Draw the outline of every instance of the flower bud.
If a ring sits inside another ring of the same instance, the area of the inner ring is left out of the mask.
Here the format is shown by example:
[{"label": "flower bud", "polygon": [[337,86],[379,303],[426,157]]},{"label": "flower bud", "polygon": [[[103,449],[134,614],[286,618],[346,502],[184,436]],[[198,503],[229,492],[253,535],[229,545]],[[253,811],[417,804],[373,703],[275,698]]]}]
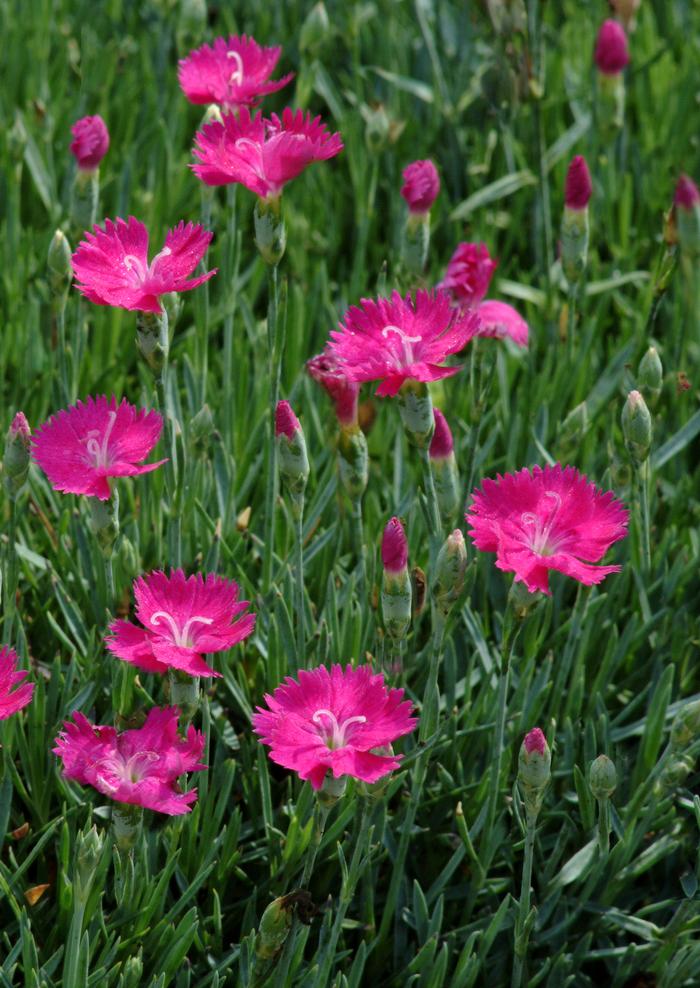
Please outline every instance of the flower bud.
[{"label": "flower bud", "polygon": [[166,311],[159,316],[155,313],[138,311],[136,315],[136,343],[138,351],[153,373],[154,377],[158,378],[166,365],[169,351],[169,326]]},{"label": "flower bud", "polygon": [[71,250],[69,242],[61,230],[56,230],[49,246],[47,261],[49,273],[49,279],[52,295],[59,300],[64,298],[70,286],[73,276],[71,261]]},{"label": "flower bud", "polygon": [[85,833],[79,832],[76,839],[76,846],[74,880],[74,895],[83,906],[87,902],[95,877],[96,872],[101,856],[104,844],[104,839],[98,832],[94,825]]},{"label": "flower bud", "polygon": [[317,2],[308,13],[301,27],[299,38],[299,48],[303,52],[317,53],[322,47],[325,41],[331,37],[331,26],[327,10],[323,2]]},{"label": "flower bud", "polygon": [[141,571],[138,554],[132,541],[124,535],[121,536],[117,550],[120,566],[124,574],[130,579],[135,578]]},{"label": "flower bud", "polygon": [[429,448],[429,453],[437,496],[442,516],[449,518],[455,514],[459,506],[461,498],[459,487],[459,476],[454,451],[454,445],[451,431],[445,417],[439,409],[434,409],[434,417],[435,429]]},{"label": "flower bud", "polygon": [[340,475],[342,487],[352,502],[356,501],[361,498],[367,486],[368,478],[368,450],[366,437],[361,429],[356,425],[348,428],[341,428],[338,445]]},{"label": "flower bud", "polygon": [[570,284],[575,284],[580,278],[586,268],[589,242],[589,221],[588,206],[592,193],[592,184],[588,167],[584,157],[580,155],[573,157],[567,172],[565,187],[565,205],[561,229],[561,257],[563,270]]},{"label": "flower bud", "polygon": [[633,461],[638,464],[642,463],[648,456],[652,439],[652,422],[650,413],[644,399],[638,390],[630,392],[623,408],[622,417],[622,429],[627,449]]},{"label": "flower bud", "polygon": [[274,958],[281,950],[287,938],[293,919],[293,904],[290,900],[290,896],[285,896],[274,899],[265,909],[258,928],[255,944],[255,950],[258,957],[267,960]]},{"label": "flower bud", "polygon": [[309,474],[309,465],[305,440],[301,426],[289,403],[281,400],[277,405],[275,420],[275,433],[278,450],[280,474],[290,495],[294,512],[298,514],[303,508],[303,498]]},{"label": "flower bud", "polygon": [[167,292],[161,296],[161,303],[167,315],[170,332],[174,329],[182,312],[184,304],[181,295],[177,292]]},{"label": "flower bud", "polygon": [[379,153],[386,145],[390,135],[391,125],[389,117],[383,104],[380,103],[374,107],[366,107],[362,113],[365,120],[365,139],[368,150],[372,153]]},{"label": "flower bud", "polygon": [[328,347],[323,352],[307,361],[306,368],[308,373],[326,392],[333,401],[337,418],[340,425],[344,427],[356,426],[358,422],[358,400],[360,385],[346,377],[342,363]]},{"label": "flower bud", "polygon": [[617,775],[615,766],[611,759],[601,753],[591,764],[589,774],[589,783],[592,794],[597,800],[608,799],[612,796],[617,786]]},{"label": "flower bud", "polygon": [[685,175],[681,175],[677,184],[674,197],[674,210],[678,241],[682,251],[685,255],[695,258],[700,257],[700,193],[692,179]]},{"label": "flower bud", "polygon": [[638,369],[638,383],[643,392],[648,394],[650,401],[655,402],[658,398],[661,392],[663,381],[663,367],[657,351],[654,347],[650,347],[645,354],[640,362]]},{"label": "flower bud", "polygon": [[518,784],[528,817],[536,817],[539,813],[551,774],[551,753],[543,732],[538,728],[534,728],[525,736],[520,749],[518,763]]},{"label": "flower bud", "polygon": [[678,711],[672,723],[670,735],[670,742],[673,749],[677,751],[681,751],[689,746],[700,734],[700,699],[686,704]]},{"label": "flower bud", "polygon": [[119,983],[119,988],[141,988],[143,981],[143,963],[141,950],[136,954],[126,958],[122,966]]},{"label": "flower bud", "polygon": [[271,266],[278,265],[284,254],[286,246],[286,226],[281,211],[281,196],[264,198],[258,197],[254,211],[255,243],[265,263]]},{"label": "flower bud", "polygon": [[205,458],[208,454],[212,440],[217,435],[212,414],[208,404],[205,403],[193,418],[190,423],[189,427],[191,443],[196,455],[201,458]]},{"label": "flower bud", "polygon": [[381,552],[383,567],[383,574],[381,595],[382,611],[385,629],[392,639],[399,640],[404,638],[409,627],[411,618],[412,591],[410,577],[408,570],[408,545],[404,529],[399,519],[395,516],[390,519],[385,528],[382,541]]},{"label": "flower bud", "polygon": [[589,424],[588,406],[585,400],[572,409],[567,415],[561,425],[559,439],[563,446],[570,447],[579,444],[588,430]]},{"label": "flower bud", "polygon": [[3,476],[5,487],[11,500],[15,500],[22,491],[27,481],[30,463],[31,435],[30,427],[24,414],[20,410],[14,417],[7,434],[3,462]]},{"label": "flower bud", "polygon": [[435,429],[435,422],[431,396],[426,384],[409,378],[401,387],[397,396],[399,411],[403,424],[410,442],[420,449],[428,448]]},{"label": "flower bud", "polygon": [[624,28],[615,20],[609,19],[604,21],[599,30],[594,53],[594,61],[600,73],[611,76],[621,73],[629,62],[628,42]]},{"label": "flower bud", "polygon": [[436,562],[434,596],[438,609],[446,617],[453,605],[459,598],[464,585],[464,580],[467,564],[467,555],[465,541],[461,530],[457,529],[450,534],[440,550]]},{"label": "flower bud", "polygon": [[108,129],[102,117],[98,115],[82,117],[72,125],[71,130],[73,137],[70,149],[76,160],[79,170],[86,171],[93,171],[97,169],[108,151],[110,142]]},{"label": "flower bud", "polygon": [[429,159],[416,161],[408,165],[402,173],[404,183],[401,189],[401,194],[407,204],[410,214],[425,214],[430,210],[440,190],[440,181],[438,172],[433,162]]}]

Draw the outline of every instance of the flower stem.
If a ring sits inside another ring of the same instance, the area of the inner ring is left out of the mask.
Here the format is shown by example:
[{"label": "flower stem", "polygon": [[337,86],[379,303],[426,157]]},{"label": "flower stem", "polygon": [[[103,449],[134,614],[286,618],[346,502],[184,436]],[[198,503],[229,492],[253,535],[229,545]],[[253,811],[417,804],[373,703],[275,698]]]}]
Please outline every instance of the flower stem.
[{"label": "flower stem", "polygon": [[522,878],[518,912],[515,928],[515,945],[511,984],[511,988],[521,988],[523,977],[524,962],[526,957],[530,928],[528,921],[530,913],[530,898],[537,815],[528,812],[526,820],[526,829]]},{"label": "flower stem", "polygon": [[649,459],[634,467],[635,471],[639,493],[641,524],[641,553],[644,574],[648,574],[651,569],[650,526],[649,487]]},{"label": "flower stem", "polygon": [[430,544],[430,570],[429,577],[432,578],[434,574],[434,567],[442,536],[442,529],[439,504],[436,492],[431,461],[428,449],[424,448],[420,450],[423,469],[424,486],[428,509]]},{"label": "flower stem", "polygon": [[433,634],[431,644],[428,677],[424,693],[419,729],[420,741],[427,741],[437,730],[439,720],[439,699],[438,676],[439,666],[442,655],[445,627],[444,617],[435,609],[434,615]]},{"label": "flower stem", "polygon": [[4,595],[4,616],[3,641],[12,643],[13,637],[14,624],[16,613],[16,597],[18,582],[18,566],[16,549],[17,527],[16,499],[12,496],[9,500],[9,516],[8,537],[3,585]]},{"label": "flower stem", "polygon": [[598,842],[600,853],[603,858],[607,857],[609,853],[610,822],[609,799],[604,797],[598,800],[598,807],[599,811],[598,822]]},{"label": "flower stem", "polygon": [[65,317],[66,299],[65,294],[61,293],[60,297],[55,299],[52,306],[56,322],[59,375],[61,390],[61,400],[67,404],[71,401],[71,389],[68,366],[68,354],[65,329]]},{"label": "flower stem", "polygon": [[274,551],[275,510],[278,490],[277,463],[277,448],[274,431],[275,415],[279,392],[280,364],[280,356],[277,335],[279,292],[277,265],[268,265],[268,307],[267,332],[269,379],[269,409],[266,494],[265,501],[265,522],[263,572],[263,591],[267,592],[271,586]]},{"label": "flower stem", "polygon": [[362,503],[361,496],[352,500],[352,518],[355,543],[355,550],[359,560],[359,577],[357,591],[361,603],[364,607],[365,601],[365,596],[367,592],[367,574],[366,549],[364,537],[362,510]]},{"label": "flower stem", "polygon": [[301,495],[300,504],[295,512],[295,537],[296,559],[296,581],[295,585],[297,620],[297,669],[305,668],[306,664],[305,659],[306,634],[305,621],[304,569],[303,552],[303,495]]},{"label": "flower stem", "polygon": [[568,361],[572,361],[575,348],[576,321],[578,298],[578,291],[576,283],[569,285],[568,294],[567,321],[566,348]]},{"label": "flower stem", "polygon": [[199,682],[199,676],[193,676],[170,667],[168,673],[170,692],[170,700],[173,705],[179,707],[181,715],[180,720],[182,729],[186,729],[199,708],[200,699]]}]

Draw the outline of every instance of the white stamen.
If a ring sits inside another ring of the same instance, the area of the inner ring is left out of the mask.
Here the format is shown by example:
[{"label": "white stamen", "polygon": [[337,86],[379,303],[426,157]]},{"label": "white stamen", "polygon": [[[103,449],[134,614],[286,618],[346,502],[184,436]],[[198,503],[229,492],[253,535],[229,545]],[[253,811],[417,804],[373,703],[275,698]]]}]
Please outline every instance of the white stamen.
[{"label": "white stamen", "polygon": [[562,502],[561,496],[557,492],[549,490],[544,492],[544,497],[549,498],[555,503],[545,519],[532,512],[523,512],[520,517],[522,525],[532,530],[525,533],[529,546],[535,553],[546,556],[551,555],[558,549],[559,541],[550,541],[551,532]]},{"label": "white stamen", "polygon": [[239,53],[235,51],[227,51],[227,57],[236,63],[236,67],[229,78],[229,85],[241,85],[243,81],[243,62]]},{"label": "white stamen", "polygon": [[212,625],[213,619],[200,616],[191,616],[181,630],[179,626],[171,614],[164,611],[157,611],[150,618],[150,623],[156,627],[163,621],[169,626],[175,645],[182,648],[191,648],[195,645],[190,636],[190,628],[194,624]]},{"label": "white stamen", "polygon": [[126,254],[123,259],[123,263],[129,271],[135,271],[141,281],[145,280],[146,272],[144,269],[142,261],[137,256],[130,254]]},{"label": "white stamen", "polygon": [[117,416],[116,411],[110,411],[108,417],[108,423],[101,441],[102,442],[98,442],[99,430],[91,430],[86,444],[86,448],[88,452],[93,459],[93,465],[98,468],[105,467],[108,465],[108,446],[110,435],[115,423]]},{"label": "white stamen", "polygon": [[[339,725],[336,717],[333,712],[324,708],[320,708],[312,716],[312,720],[321,727],[321,734],[329,748],[334,749],[341,748],[345,746],[347,742],[346,731],[354,724],[362,724],[366,723],[367,718],[361,715],[353,716],[346,719]],[[331,732],[329,736],[328,729],[323,727],[321,721],[323,717],[327,718],[330,722],[331,726]]]}]

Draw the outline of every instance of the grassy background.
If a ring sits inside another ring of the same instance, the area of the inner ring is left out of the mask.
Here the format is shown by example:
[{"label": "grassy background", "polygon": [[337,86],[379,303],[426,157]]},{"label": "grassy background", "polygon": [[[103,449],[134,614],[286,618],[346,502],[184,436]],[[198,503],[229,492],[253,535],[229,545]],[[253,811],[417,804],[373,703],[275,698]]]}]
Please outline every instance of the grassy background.
[{"label": "grassy background", "polygon": [[[352,788],[330,819],[310,888],[323,913],[300,938],[288,984],[454,986],[509,983],[523,837],[510,793],[521,734],[538,723],[552,742],[554,775],[537,834],[530,985],[666,986],[700,984],[697,773],[652,795],[645,785],[664,748],[666,732],[682,701],[697,694],[698,593],[698,314],[677,270],[652,320],[663,217],[679,170],[699,177],[698,118],[700,10],[689,0],[644,0],[631,46],[625,129],[609,146],[596,133],[591,51],[606,3],[531,3],[531,15],[544,14],[541,50],[523,32],[499,38],[481,5],[447,1],[327,3],[330,27],[314,47],[300,50],[300,32],[311,3],[209,5],[205,23],[185,14],[196,3],[2,0],[0,237],[3,322],[0,356],[3,422],[21,407],[34,428],[58,407],[56,344],[46,267],[47,246],[58,225],[66,230],[71,181],[70,124],[86,112],[104,115],[112,143],[103,165],[100,216],[134,215],[148,224],[155,253],[168,227],[211,208],[217,278],[185,301],[173,338],[170,405],[181,426],[178,448],[186,481],[181,533],[185,569],[219,570],[240,582],[259,615],[257,634],[227,660],[202,712],[210,769],[198,779],[200,801],[187,819],[152,818],[132,873],[121,873],[106,840],[77,946],[73,943],[77,837],[94,821],[104,831],[110,815],[97,794],[64,781],[49,747],[61,722],[75,708],[105,723],[163,700],[161,682],[121,667],[105,655],[102,568],[80,499],[55,494],[35,470],[20,521],[19,651],[40,687],[26,713],[2,724],[4,767],[0,820],[0,984],[76,988],[63,979],[67,951],[79,951],[81,986],[248,985],[253,931],[270,898],[295,886],[310,833],[311,795],[295,778],[271,765],[250,731],[249,711],[292,665],[292,525],[283,505],[278,512],[276,588],[264,599],[260,590],[267,397],[265,271],[252,243],[252,195],[218,189],[210,203],[186,165],[201,111],[185,102],[176,81],[176,58],[215,35],[241,31],[285,47],[279,71],[295,70],[296,82],[264,103],[267,111],[288,104],[311,108],[344,136],[345,152],[298,178],[284,193],[289,245],[281,269],[287,316],[282,388],[303,421],[312,467],[305,523],[309,664],[356,659],[381,650],[381,617],[356,593],[357,567],[347,503],[336,488],[332,409],[302,371],[349,303],[396,283],[401,168],[418,157],[433,157],[444,182],[435,208],[428,284],[438,280],[458,240],[484,240],[500,262],[491,295],[515,303],[532,326],[529,352],[481,344],[471,370],[435,388],[435,400],[453,425],[463,483],[535,463],[568,461],[630,504],[633,492],[618,420],[640,358],[652,342],[665,362],[665,386],[655,409],[651,575],[642,578],[635,529],[610,555],[624,570],[588,592],[555,574],[551,595],[530,620],[516,650],[503,783],[506,810],[493,834],[481,834],[495,706],[495,663],[508,582],[485,555],[471,562],[467,600],[451,621],[441,677],[442,717],[412,831],[406,871],[387,896],[411,790],[417,740],[405,739],[405,762],[373,809],[373,842],[326,977],[319,976],[341,887],[341,859],[353,853],[357,804]],[[136,358],[133,314],[84,304],[72,291],[66,315],[79,396],[111,392],[150,405],[151,382]],[[406,518],[413,564],[427,566],[427,537],[417,494],[420,476],[391,402],[374,400],[365,527],[374,575],[382,527],[394,512]],[[584,152],[594,174],[590,267],[571,363],[561,339],[566,297],[554,257],[567,161]],[[175,525],[163,508],[163,472],[120,485],[122,536],[115,568],[120,612],[130,607],[130,581],[142,571],[171,564]],[[594,807],[584,776],[600,751],[614,757],[618,770],[612,856],[605,862],[578,854],[593,835]],[[421,701],[430,628],[426,617],[414,621],[406,658],[409,693]],[[586,430],[562,428],[566,414],[585,400]],[[214,424],[203,432],[192,421],[206,401]],[[244,531],[235,519],[249,505],[252,511]],[[29,890],[49,885],[33,905]],[[676,388],[682,370],[692,387]]]}]

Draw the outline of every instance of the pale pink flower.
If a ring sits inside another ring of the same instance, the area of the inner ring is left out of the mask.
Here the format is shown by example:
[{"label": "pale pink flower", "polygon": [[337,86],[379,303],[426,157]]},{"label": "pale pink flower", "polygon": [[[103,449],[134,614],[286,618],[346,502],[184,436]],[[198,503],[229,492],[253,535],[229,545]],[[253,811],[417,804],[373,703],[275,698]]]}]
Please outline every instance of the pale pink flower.
[{"label": "pale pink flower", "polygon": [[417,290],[414,300],[410,294],[404,298],[395,290],[391,297],[374,300],[362,299],[359,307],[354,305],[347,311],[338,331],[332,331],[329,347],[340,361],[348,378],[357,382],[382,381],[376,392],[381,397],[396,395],[406,380],[428,382],[454,375],[460,370],[459,366],[446,367],[440,365],[448,356],[461,350],[479,330],[478,319],[470,313],[459,313],[454,310],[446,293]]},{"label": "pale pink flower", "polygon": [[307,372],[317,383],[321,385],[333,401],[338,422],[342,426],[350,426],[357,424],[358,410],[358,399],[360,387],[356,382],[349,380],[345,373],[343,364],[328,345],[323,352],[307,361],[306,366]]},{"label": "pale pink flower", "polygon": [[299,670],[297,683],[291,676],[270,695],[264,695],[268,708],[258,707],[252,719],[254,729],[263,744],[269,745],[271,761],[296,772],[316,789],[320,789],[329,770],[335,778],[351,776],[371,784],[400,766],[400,755],[374,753],[376,749],[386,750],[396,738],[412,732],[417,720],[411,716],[412,704],[404,698],[403,689],[388,689],[381,674],[374,674],[370,666],[350,667],[337,664],[330,671],[323,666],[310,671]]},{"label": "pale pink flower", "polygon": [[406,167],[402,174],[404,182],[400,192],[406,202],[411,213],[425,214],[429,211],[438,195],[440,188],[440,181],[438,172],[433,162],[428,159],[413,162]]},{"label": "pale pink flower", "polygon": [[587,585],[600,583],[607,575],[620,571],[620,566],[594,566],[589,564],[599,562],[612,544],[626,536],[628,513],[612,492],[601,492],[573,467],[557,465],[543,469],[538,466],[484,481],[481,491],[475,491],[466,520],[472,526],[469,534],[478,550],[497,553],[496,566],[501,570],[515,573],[515,580],[524,582],[530,592],[541,591],[549,595],[548,576],[550,570],[557,570]]},{"label": "pale pink flower", "polygon": [[269,80],[282,52],[281,46],[265,47],[258,44],[253,38],[242,35],[216,38],[212,45],[204,44],[178,63],[178,78],[183,93],[191,103],[201,105],[213,103],[220,105],[225,111],[236,110],[243,106],[256,106],[263,96],[281,89],[293,78],[293,72],[276,81]]},{"label": "pale pink flower", "polygon": [[567,208],[577,211],[583,210],[588,206],[592,193],[592,183],[589,169],[585,158],[581,155],[575,155],[568,167],[565,184],[565,204]]},{"label": "pale pink flower", "polygon": [[594,53],[594,61],[599,71],[605,75],[616,75],[622,72],[630,61],[627,37],[624,29],[620,23],[612,18],[604,21],[599,30]]},{"label": "pale pink flower", "polygon": [[456,307],[462,312],[472,311],[478,318],[478,326],[473,336],[503,339],[509,337],[520,347],[527,347],[529,330],[527,323],[511,305],[493,300],[482,301],[488,291],[493,274],[498,264],[490,255],[486,244],[465,242],[458,245],[448,265],[445,277],[438,287],[448,292],[452,298]]},{"label": "pale pink flower", "polygon": [[196,676],[222,676],[203,661],[202,655],[228,650],[251,634],[257,617],[252,613],[241,616],[249,605],[249,601],[240,601],[238,583],[213,574],[185,576],[182,570],[176,569],[168,576],[162,571],[152,572],[134,581],[136,616],[142,627],[125,620],[116,620],[110,625],[105,647],[119,658],[150,672],[164,674],[171,668]]},{"label": "pale pink flower", "polygon": [[679,179],[676,186],[674,196],[674,205],[683,209],[690,211],[694,209],[700,202],[700,192],[695,183],[689,176],[682,174]]},{"label": "pale pink flower", "polygon": [[457,246],[448,264],[445,276],[438,287],[450,293],[456,303],[462,306],[473,308],[483,299],[488,291],[493,275],[498,265],[498,261],[490,256],[487,246],[482,243],[463,242]]},{"label": "pale pink flower", "polygon": [[72,125],[71,130],[73,140],[70,145],[70,149],[76,159],[79,168],[85,171],[90,171],[98,168],[109,148],[110,141],[107,126],[100,115],[82,117]]},{"label": "pale pink flower", "polygon": [[339,134],[330,134],[319,117],[313,118],[299,110],[284,109],[281,120],[275,113],[268,119],[259,114],[251,116],[247,108],[243,108],[238,116],[226,114],[221,122],[213,121],[196,133],[194,154],[200,161],[190,166],[198,177],[209,186],[240,183],[261,198],[277,198],[286,183],[297,177],[306,167],[316,161],[328,159],[338,154],[344,147]]},{"label": "pale pink flower", "polygon": [[139,465],[157,444],[162,430],[162,418],[158,412],[138,409],[123,399],[118,405],[116,397],[97,396],[58,412],[38,428],[32,439],[32,457],[47,476],[54,489],[66,493],[81,494],[108,500],[111,494],[109,478],[137,475],[153,471],[167,460]]},{"label": "pale pink flower", "polygon": [[28,675],[28,671],[17,668],[17,653],[11,648],[2,645],[0,649],[0,720],[7,719],[30,703],[35,688],[33,683],[28,683],[18,686]]},{"label": "pale pink flower", "polygon": [[96,225],[92,234],[87,232],[72,257],[72,265],[77,287],[84,296],[99,305],[109,305],[131,310],[161,313],[160,296],[172,292],[182,292],[196,288],[217,273],[215,269],[195,278],[188,278],[203,258],[213,235],[198,225],[181,222],[167,233],[164,246],[149,264],[148,257],[149,235],[145,225],[130,215],[128,221],[118,218],[115,222],[105,219],[104,230]]},{"label": "pale pink flower", "polygon": [[53,753],[62,759],[65,777],[90,786],[114,801],[137,805],[170,815],[181,815],[189,812],[197,797],[196,789],[181,793],[177,779],[185,773],[207,768],[200,762],[205,742],[204,735],[190,725],[185,740],[178,735],[178,707],[151,709],[142,728],[127,730],[119,734],[113,727],[93,725],[80,711],[73,714],[73,722],[64,721],[64,729],[56,739]]},{"label": "pale pink flower", "polygon": [[400,573],[406,569],[408,558],[408,543],[403,526],[399,518],[394,516],[389,521],[385,527],[382,540],[381,549],[382,564],[385,570],[392,574]]}]

